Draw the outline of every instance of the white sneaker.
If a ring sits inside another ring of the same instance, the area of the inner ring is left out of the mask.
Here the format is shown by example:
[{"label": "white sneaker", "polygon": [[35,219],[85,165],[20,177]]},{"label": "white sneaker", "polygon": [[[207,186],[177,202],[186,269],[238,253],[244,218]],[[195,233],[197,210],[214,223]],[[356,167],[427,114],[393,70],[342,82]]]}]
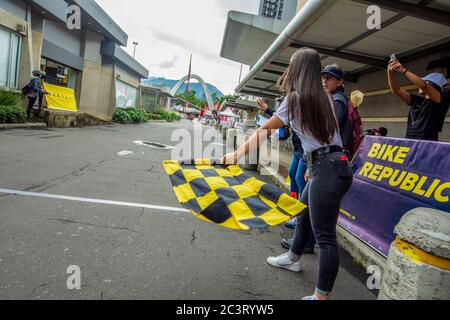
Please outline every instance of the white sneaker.
[{"label": "white sneaker", "polygon": [[267,259],[267,263],[272,266],[274,267],[287,269],[294,272],[300,272],[301,270],[299,261],[295,262],[292,261],[289,256],[289,252],[284,254],[277,257],[270,257]]},{"label": "white sneaker", "polygon": [[311,295],[313,296],[308,296],[303,298],[302,300],[305,301],[320,301],[320,299],[315,295]]}]

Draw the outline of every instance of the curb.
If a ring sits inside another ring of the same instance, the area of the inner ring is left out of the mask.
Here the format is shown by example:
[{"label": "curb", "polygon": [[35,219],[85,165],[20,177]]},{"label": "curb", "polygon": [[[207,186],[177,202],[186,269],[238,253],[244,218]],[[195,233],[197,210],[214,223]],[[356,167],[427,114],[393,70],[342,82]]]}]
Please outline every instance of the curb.
[{"label": "curb", "polygon": [[25,123],[23,124],[0,124],[0,129],[5,129],[3,130],[10,129],[20,129],[39,128],[47,128],[47,124],[43,123]]},{"label": "curb", "polygon": [[[353,257],[355,263],[362,265],[366,270],[370,266],[378,266],[384,275],[387,259],[379,253],[367,245],[358,238],[338,224],[337,227],[337,240],[339,245]],[[277,186],[284,192],[288,194],[290,193],[290,188],[285,183],[283,177],[270,167],[263,165],[259,165],[258,170],[261,175],[265,176],[273,183]]]}]

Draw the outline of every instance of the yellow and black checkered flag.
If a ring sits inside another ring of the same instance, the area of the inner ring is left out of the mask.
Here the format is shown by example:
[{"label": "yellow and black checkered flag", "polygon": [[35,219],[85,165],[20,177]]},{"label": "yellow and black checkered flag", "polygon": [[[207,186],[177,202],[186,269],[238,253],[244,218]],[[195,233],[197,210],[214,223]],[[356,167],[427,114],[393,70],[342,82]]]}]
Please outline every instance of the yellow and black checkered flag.
[{"label": "yellow and black checkered flag", "polygon": [[252,228],[264,228],[281,224],[290,220],[302,212],[307,207],[297,200],[290,197],[274,186],[263,182],[243,172],[240,167],[235,165],[230,166],[214,165],[210,160],[200,159],[189,163],[174,161],[165,161],[163,165],[174,187],[174,191],[178,199],[185,208],[190,210],[195,216],[203,220],[214,223],[227,228],[241,230],[248,230]]}]

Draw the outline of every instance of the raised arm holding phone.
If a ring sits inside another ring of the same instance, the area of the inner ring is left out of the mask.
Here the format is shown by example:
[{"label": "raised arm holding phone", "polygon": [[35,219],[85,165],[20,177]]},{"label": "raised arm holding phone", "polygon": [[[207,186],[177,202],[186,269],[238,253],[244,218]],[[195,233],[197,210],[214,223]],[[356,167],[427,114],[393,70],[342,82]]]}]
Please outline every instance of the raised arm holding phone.
[{"label": "raised arm holding phone", "polygon": [[[439,132],[442,131],[446,115],[449,108],[449,99],[447,79],[441,73],[433,73],[423,78],[420,77],[410,70],[404,67],[393,55],[387,70],[389,85],[393,93],[411,107],[408,118],[407,133],[405,138],[412,139],[439,141]],[[419,88],[419,95],[413,94],[401,88],[398,84],[395,78],[396,73],[404,75],[413,84]]]}]

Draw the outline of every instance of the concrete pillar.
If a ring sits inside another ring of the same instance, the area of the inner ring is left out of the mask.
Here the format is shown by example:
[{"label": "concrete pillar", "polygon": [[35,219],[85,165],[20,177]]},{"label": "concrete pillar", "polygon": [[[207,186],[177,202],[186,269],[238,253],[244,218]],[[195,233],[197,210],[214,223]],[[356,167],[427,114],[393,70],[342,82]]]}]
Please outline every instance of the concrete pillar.
[{"label": "concrete pillar", "polygon": [[417,208],[406,214],[395,228],[397,238],[391,247],[379,296],[379,300],[450,300],[450,213],[426,208]]},{"label": "concrete pillar", "polygon": [[227,130],[226,143],[226,147],[229,149],[234,151],[236,143],[237,131],[237,129],[236,129],[231,128]]},{"label": "concrete pillar", "polygon": [[[245,139],[242,143],[238,143],[237,147],[239,147],[243,144],[249,140],[256,130],[256,117],[258,113],[257,109],[253,110],[248,110],[245,119],[243,130],[239,130],[239,135],[245,137]],[[258,166],[259,156],[259,149],[256,154],[251,155],[250,153],[245,156],[245,163],[240,165],[245,169],[248,170],[257,170]],[[256,160],[256,165],[255,163]]]}]

